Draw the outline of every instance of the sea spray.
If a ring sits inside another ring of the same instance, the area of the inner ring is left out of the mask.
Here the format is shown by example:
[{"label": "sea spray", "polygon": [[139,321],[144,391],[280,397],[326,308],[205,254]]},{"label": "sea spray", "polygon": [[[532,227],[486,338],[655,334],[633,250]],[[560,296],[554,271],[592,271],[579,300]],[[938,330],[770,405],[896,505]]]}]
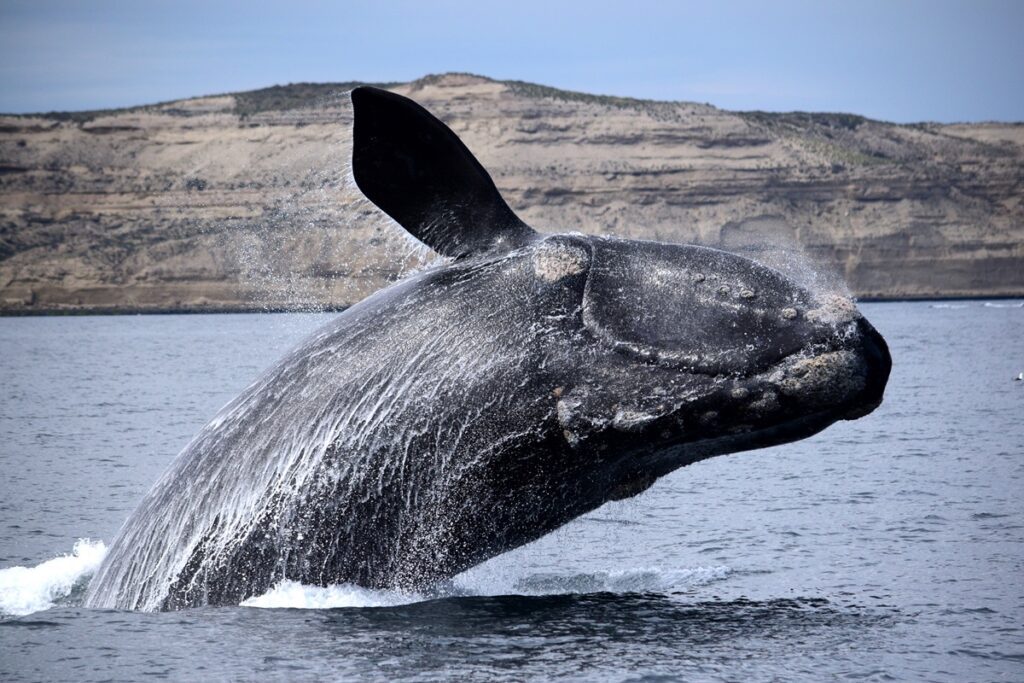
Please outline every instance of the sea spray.
[{"label": "sea spray", "polygon": [[419,602],[427,598],[419,593],[390,590],[372,590],[349,584],[342,584],[322,587],[306,585],[293,580],[283,580],[266,593],[241,602],[242,607],[307,609],[329,609],[353,607],[388,607]]},{"label": "sea spray", "polygon": [[698,567],[669,569],[651,567],[573,573],[539,572],[522,575],[471,570],[443,585],[426,592],[369,589],[350,584],[323,586],[306,585],[292,580],[282,580],[265,593],[242,602],[242,607],[304,609],[325,609],[399,606],[439,598],[515,595],[536,596],[605,593],[672,593],[687,592],[695,588],[726,579],[733,573],[727,566]]},{"label": "sea spray", "polygon": [[33,567],[16,566],[0,570],[0,614],[7,616],[19,616],[51,608],[58,601],[70,595],[75,587],[92,575],[99,566],[108,550],[102,541],[81,539],[74,544],[72,553],[43,562]]}]

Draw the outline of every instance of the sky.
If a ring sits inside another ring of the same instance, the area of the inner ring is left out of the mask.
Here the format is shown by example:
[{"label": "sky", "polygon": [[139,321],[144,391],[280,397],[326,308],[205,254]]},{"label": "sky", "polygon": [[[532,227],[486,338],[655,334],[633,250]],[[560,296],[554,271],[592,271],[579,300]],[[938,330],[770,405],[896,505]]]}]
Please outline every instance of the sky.
[{"label": "sky", "polygon": [[0,111],[11,113],[120,107],[297,82],[407,81],[432,73],[455,71],[534,82],[566,89],[643,98],[705,102],[732,110],[851,112],[896,122],[1024,121],[1024,0],[914,0],[653,2],[649,0],[468,2],[451,0],[314,2],[112,0],[0,0]]}]

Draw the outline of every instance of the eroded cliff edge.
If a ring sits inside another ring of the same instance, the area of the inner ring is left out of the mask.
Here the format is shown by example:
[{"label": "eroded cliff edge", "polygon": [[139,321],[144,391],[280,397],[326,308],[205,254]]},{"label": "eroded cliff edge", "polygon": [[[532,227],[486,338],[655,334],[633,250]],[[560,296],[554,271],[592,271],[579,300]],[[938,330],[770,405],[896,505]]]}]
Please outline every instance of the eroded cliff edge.
[{"label": "eroded cliff edge", "polygon": [[[844,114],[727,112],[704,104],[654,102],[567,92],[525,83],[451,73],[387,87],[418,100],[445,120],[479,157],[517,213],[543,232],[569,230],[712,245],[767,256],[771,250],[802,251],[823,274],[837,273],[859,297],[1024,296],[1024,124],[896,125]],[[346,306],[381,285],[422,256],[351,184],[347,171],[351,115],[345,84],[292,85],[114,111],[0,117],[0,311],[123,310],[225,310]]]}]

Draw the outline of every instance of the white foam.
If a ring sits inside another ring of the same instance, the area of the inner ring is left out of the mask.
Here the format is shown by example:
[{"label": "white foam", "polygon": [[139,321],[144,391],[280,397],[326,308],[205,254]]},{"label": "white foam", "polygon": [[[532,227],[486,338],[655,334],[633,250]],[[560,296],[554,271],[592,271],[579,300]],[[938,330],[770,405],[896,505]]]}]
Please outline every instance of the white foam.
[{"label": "white foam", "polygon": [[290,580],[281,581],[265,594],[244,601],[241,606],[264,608],[321,609],[353,607],[383,607],[409,604],[425,600],[451,596],[552,595],[602,593],[671,592],[682,591],[723,579],[732,573],[725,565],[667,570],[656,568],[630,569],[571,574],[536,573],[516,578],[468,573],[456,578],[445,590],[424,594],[382,590],[372,590],[348,584],[323,587],[306,585]]},{"label": "white foam", "polygon": [[96,571],[108,550],[104,542],[81,539],[75,543],[71,554],[46,561],[33,567],[16,566],[0,570],[0,614],[18,616],[51,608],[56,601],[69,595],[78,582]]},{"label": "white foam", "polygon": [[266,593],[249,599],[240,604],[245,607],[309,609],[326,609],[348,607],[379,607],[406,604],[422,601],[426,597],[413,593],[368,589],[349,584],[334,585],[325,587],[305,585],[291,580],[283,580]]}]

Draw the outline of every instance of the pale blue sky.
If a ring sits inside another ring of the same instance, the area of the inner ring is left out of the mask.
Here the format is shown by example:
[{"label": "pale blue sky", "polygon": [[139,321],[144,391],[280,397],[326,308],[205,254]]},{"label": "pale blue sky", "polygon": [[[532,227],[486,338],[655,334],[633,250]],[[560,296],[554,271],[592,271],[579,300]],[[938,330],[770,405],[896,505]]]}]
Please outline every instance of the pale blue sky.
[{"label": "pale blue sky", "polygon": [[526,80],[569,89],[646,98],[701,101],[730,109],[845,111],[893,121],[1024,120],[1024,0],[791,2],[653,2],[644,0],[567,2],[523,0],[505,3],[449,1],[262,2],[26,1],[0,0],[0,111],[19,112],[115,107],[299,81],[408,80],[430,73],[468,71],[497,78]]}]

